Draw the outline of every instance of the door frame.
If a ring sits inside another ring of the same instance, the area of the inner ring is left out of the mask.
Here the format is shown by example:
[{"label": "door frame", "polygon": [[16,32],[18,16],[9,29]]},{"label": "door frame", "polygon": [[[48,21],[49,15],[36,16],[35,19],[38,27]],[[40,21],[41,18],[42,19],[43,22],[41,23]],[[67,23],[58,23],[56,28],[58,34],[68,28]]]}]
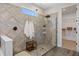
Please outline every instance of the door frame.
[{"label": "door frame", "polygon": [[[56,13],[58,13],[57,22],[57,45],[58,47],[62,47],[62,8]],[[78,32],[79,29],[79,4],[73,4],[76,5],[77,8],[76,15],[77,20],[76,24],[76,28],[78,33],[77,32],[76,38],[77,36],[76,43],[77,43],[76,47],[76,51],[79,52],[79,30]]]}]

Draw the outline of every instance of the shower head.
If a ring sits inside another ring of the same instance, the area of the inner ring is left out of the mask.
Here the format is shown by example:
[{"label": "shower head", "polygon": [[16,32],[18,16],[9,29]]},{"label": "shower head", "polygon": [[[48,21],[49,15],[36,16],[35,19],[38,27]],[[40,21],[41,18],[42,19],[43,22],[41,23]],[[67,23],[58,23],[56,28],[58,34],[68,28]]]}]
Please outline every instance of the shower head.
[{"label": "shower head", "polygon": [[48,18],[51,16],[49,15],[44,16],[47,18]]}]

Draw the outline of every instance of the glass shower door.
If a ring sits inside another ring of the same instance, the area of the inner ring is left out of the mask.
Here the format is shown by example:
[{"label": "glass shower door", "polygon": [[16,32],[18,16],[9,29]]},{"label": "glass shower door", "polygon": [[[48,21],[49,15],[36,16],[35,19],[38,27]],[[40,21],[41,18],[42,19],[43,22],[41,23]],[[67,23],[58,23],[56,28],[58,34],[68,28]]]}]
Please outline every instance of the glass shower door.
[{"label": "glass shower door", "polygon": [[33,20],[34,26],[34,30],[35,34],[34,32],[35,36],[33,39],[33,40],[37,42],[37,46],[35,47],[38,47],[30,52],[29,53],[34,56],[39,56],[43,55],[49,51],[51,49],[56,46],[56,42],[57,28],[57,24],[56,26],[57,22],[56,24],[57,20],[57,16],[55,13],[53,16],[52,14],[50,18],[45,18],[44,16],[40,15],[39,15],[35,17],[29,17],[30,22],[32,20]]},{"label": "glass shower door", "polygon": [[46,23],[45,21],[47,28],[46,26],[47,31],[46,40],[45,40],[47,44],[50,44],[52,48],[56,46],[57,42],[56,40],[57,34],[57,15],[56,14],[52,14],[52,16],[51,14],[49,18],[46,18]]}]

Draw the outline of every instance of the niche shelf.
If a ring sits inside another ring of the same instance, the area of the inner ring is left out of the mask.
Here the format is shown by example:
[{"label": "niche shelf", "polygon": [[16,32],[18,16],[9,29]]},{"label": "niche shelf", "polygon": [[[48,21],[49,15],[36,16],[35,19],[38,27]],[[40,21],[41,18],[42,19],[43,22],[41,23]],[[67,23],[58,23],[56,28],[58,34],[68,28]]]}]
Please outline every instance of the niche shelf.
[{"label": "niche shelf", "polygon": [[72,28],[74,27],[68,27],[66,28],[62,28],[62,31],[76,31],[76,27]]},{"label": "niche shelf", "polygon": [[43,33],[45,36],[46,32],[46,25],[43,25]]},{"label": "niche shelf", "polygon": [[67,30],[72,31],[72,27],[67,27]]}]

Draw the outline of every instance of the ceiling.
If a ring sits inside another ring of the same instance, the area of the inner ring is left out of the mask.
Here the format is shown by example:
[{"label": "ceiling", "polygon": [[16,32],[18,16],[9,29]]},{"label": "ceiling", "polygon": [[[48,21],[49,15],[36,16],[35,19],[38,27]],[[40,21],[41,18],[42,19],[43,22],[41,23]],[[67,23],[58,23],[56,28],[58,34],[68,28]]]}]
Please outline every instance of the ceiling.
[{"label": "ceiling", "polygon": [[52,8],[59,7],[63,5],[68,4],[69,3],[34,3],[35,6],[36,4],[36,6],[41,8],[45,10]]},{"label": "ceiling", "polygon": [[[70,3],[34,3],[34,5],[36,5],[38,7],[42,8],[43,10],[47,10],[53,8],[58,8],[64,5],[68,5]],[[66,14],[76,12],[76,5],[74,5],[64,8],[63,9],[63,14]]]},{"label": "ceiling", "polygon": [[47,9],[54,5],[55,5],[57,4],[49,3],[35,3],[35,5],[43,9]]}]

